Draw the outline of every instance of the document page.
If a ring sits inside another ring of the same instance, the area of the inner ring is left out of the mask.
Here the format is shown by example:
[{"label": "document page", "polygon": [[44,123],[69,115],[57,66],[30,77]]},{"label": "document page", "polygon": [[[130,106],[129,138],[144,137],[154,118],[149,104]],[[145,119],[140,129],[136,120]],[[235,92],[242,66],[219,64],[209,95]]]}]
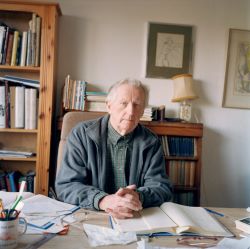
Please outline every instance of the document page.
[{"label": "document page", "polygon": [[[179,227],[188,228],[187,231],[193,232],[197,232],[203,235],[207,235],[228,236],[233,236],[230,232],[226,230],[224,226],[221,224],[207,212],[204,208],[200,207],[192,207],[180,205],[173,203],[167,202],[169,203],[164,203],[161,207],[167,215],[173,219],[173,220]],[[180,232],[184,231],[181,229],[176,229]]]},{"label": "document page", "polygon": [[44,225],[45,226],[50,222],[54,221],[56,219],[71,213],[77,210],[80,207],[73,205],[69,204],[55,200],[46,196],[40,195],[36,195],[34,196],[29,198],[23,201],[24,202],[24,206],[22,210],[21,215],[26,219],[29,224],[40,227],[45,228]]},{"label": "document page", "polygon": [[112,223],[115,229],[120,231],[127,232],[127,231],[136,232],[137,234],[148,233],[165,232],[172,233],[175,231],[171,228],[176,227],[176,224],[158,207],[153,207],[151,208],[147,208],[137,213],[135,217],[127,219],[112,219]]},{"label": "document page", "polygon": [[138,212],[137,212],[135,217],[127,219],[116,219],[111,217],[113,228],[121,232],[139,232],[148,231],[149,229],[148,225],[145,223],[140,213]]},{"label": "document page", "polygon": [[177,226],[173,221],[173,220],[168,217],[159,207],[151,207],[153,208],[148,208],[141,211],[143,218],[145,222],[148,226],[152,232],[174,232],[173,228]]}]

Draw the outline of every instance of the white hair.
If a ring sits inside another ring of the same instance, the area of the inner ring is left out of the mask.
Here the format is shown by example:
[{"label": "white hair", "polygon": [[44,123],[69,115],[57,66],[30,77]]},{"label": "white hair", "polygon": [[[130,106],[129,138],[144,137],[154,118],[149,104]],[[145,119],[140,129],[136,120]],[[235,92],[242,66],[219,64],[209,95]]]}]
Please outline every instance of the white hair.
[{"label": "white hair", "polygon": [[117,91],[118,88],[123,85],[128,85],[133,86],[140,89],[143,93],[144,97],[144,107],[146,107],[148,99],[148,89],[142,83],[142,82],[136,79],[132,78],[126,78],[124,79],[119,81],[114,84],[109,88],[108,93],[106,100],[106,102],[113,101],[115,98]]}]

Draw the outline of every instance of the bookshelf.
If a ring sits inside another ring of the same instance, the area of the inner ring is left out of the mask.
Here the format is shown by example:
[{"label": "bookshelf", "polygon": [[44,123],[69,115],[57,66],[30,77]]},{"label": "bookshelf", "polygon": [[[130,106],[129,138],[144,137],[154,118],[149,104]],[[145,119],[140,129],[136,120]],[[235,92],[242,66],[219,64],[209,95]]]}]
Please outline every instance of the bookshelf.
[{"label": "bookshelf", "polygon": [[[166,146],[165,142],[163,145],[166,163],[166,169],[169,176],[171,180],[174,184],[174,201],[181,204],[195,206],[200,206],[200,192],[202,157],[202,144],[203,128],[203,124],[174,122],[165,122],[155,121],[147,122],[143,121],[141,123],[159,136],[161,140],[164,139],[168,142],[168,151],[171,150],[170,146],[174,144],[173,152],[174,155],[165,152]],[[191,185],[189,179],[191,174],[192,174],[192,184]],[[186,175],[189,174],[188,180],[186,181],[187,177],[185,178]],[[172,142],[170,138],[173,138]],[[192,173],[190,172],[192,167]],[[174,169],[174,174],[172,170],[172,169]]]},{"label": "bookshelf", "polygon": [[35,152],[35,156],[27,158],[3,157],[0,156],[0,170],[9,171],[19,171],[23,174],[29,170],[35,171],[35,193],[47,195],[48,190],[50,163],[51,139],[51,131],[54,109],[55,91],[56,87],[55,83],[56,69],[56,50],[58,22],[58,18],[61,14],[60,8],[58,4],[37,2],[7,1],[0,1],[0,11],[1,21],[7,25],[20,31],[21,33],[29,28],[29,22],[32,18],[33,12],[41,19],[40,41],[40,55],[38,65],[32,66],[21,66],[17,65],[13,66],[4,64],[0,64],[0,77],[7,75],[37,80],[41,83],[38,92],[37,115],[37,129],[32,129],[0,128],[0,147],[13,149],[18,148],[22,148],[22,150]]}]

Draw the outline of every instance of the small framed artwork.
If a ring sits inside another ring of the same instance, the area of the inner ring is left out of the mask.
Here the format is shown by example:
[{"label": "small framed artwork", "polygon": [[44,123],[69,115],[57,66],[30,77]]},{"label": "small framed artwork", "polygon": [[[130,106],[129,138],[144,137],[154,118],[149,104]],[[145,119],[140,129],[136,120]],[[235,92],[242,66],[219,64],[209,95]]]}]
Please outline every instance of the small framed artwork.
[{"label": "small framed artwork", "polygon": [[170,78],[178,74],[184,74],[191,73],[192,41],[192,26],[184,26],[168,24],[149,23],[148,28],[148,41],[147,54],[146,73],[146,77],[151,78]]},{"label": "small framed artwork", "polygon": [[227,63],[225,76],[224,89],[223,100],[222,107],[235,108],[250,109],[250,30],[229,29],[229,36],[227,58]]}]

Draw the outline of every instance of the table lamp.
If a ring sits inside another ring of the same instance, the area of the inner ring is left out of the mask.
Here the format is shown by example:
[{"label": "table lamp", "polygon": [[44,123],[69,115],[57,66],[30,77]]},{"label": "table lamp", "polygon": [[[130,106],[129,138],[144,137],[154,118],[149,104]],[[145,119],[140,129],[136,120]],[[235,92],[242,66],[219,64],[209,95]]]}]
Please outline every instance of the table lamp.
[{"label": "table lamp", "polygon": [[191,119],[191,115],[192,113],[190,100],[192,100],[198,98],[193,89],[193,84],[192,75],[190,74],[181,74],[173,77],[172,78],[174,84],[173,85],[173,90],[174,94],[172,100],[172,102],[180,102],[180,110],[179,115],[180,119],[184,120],[185,121],[190,121]]}]

